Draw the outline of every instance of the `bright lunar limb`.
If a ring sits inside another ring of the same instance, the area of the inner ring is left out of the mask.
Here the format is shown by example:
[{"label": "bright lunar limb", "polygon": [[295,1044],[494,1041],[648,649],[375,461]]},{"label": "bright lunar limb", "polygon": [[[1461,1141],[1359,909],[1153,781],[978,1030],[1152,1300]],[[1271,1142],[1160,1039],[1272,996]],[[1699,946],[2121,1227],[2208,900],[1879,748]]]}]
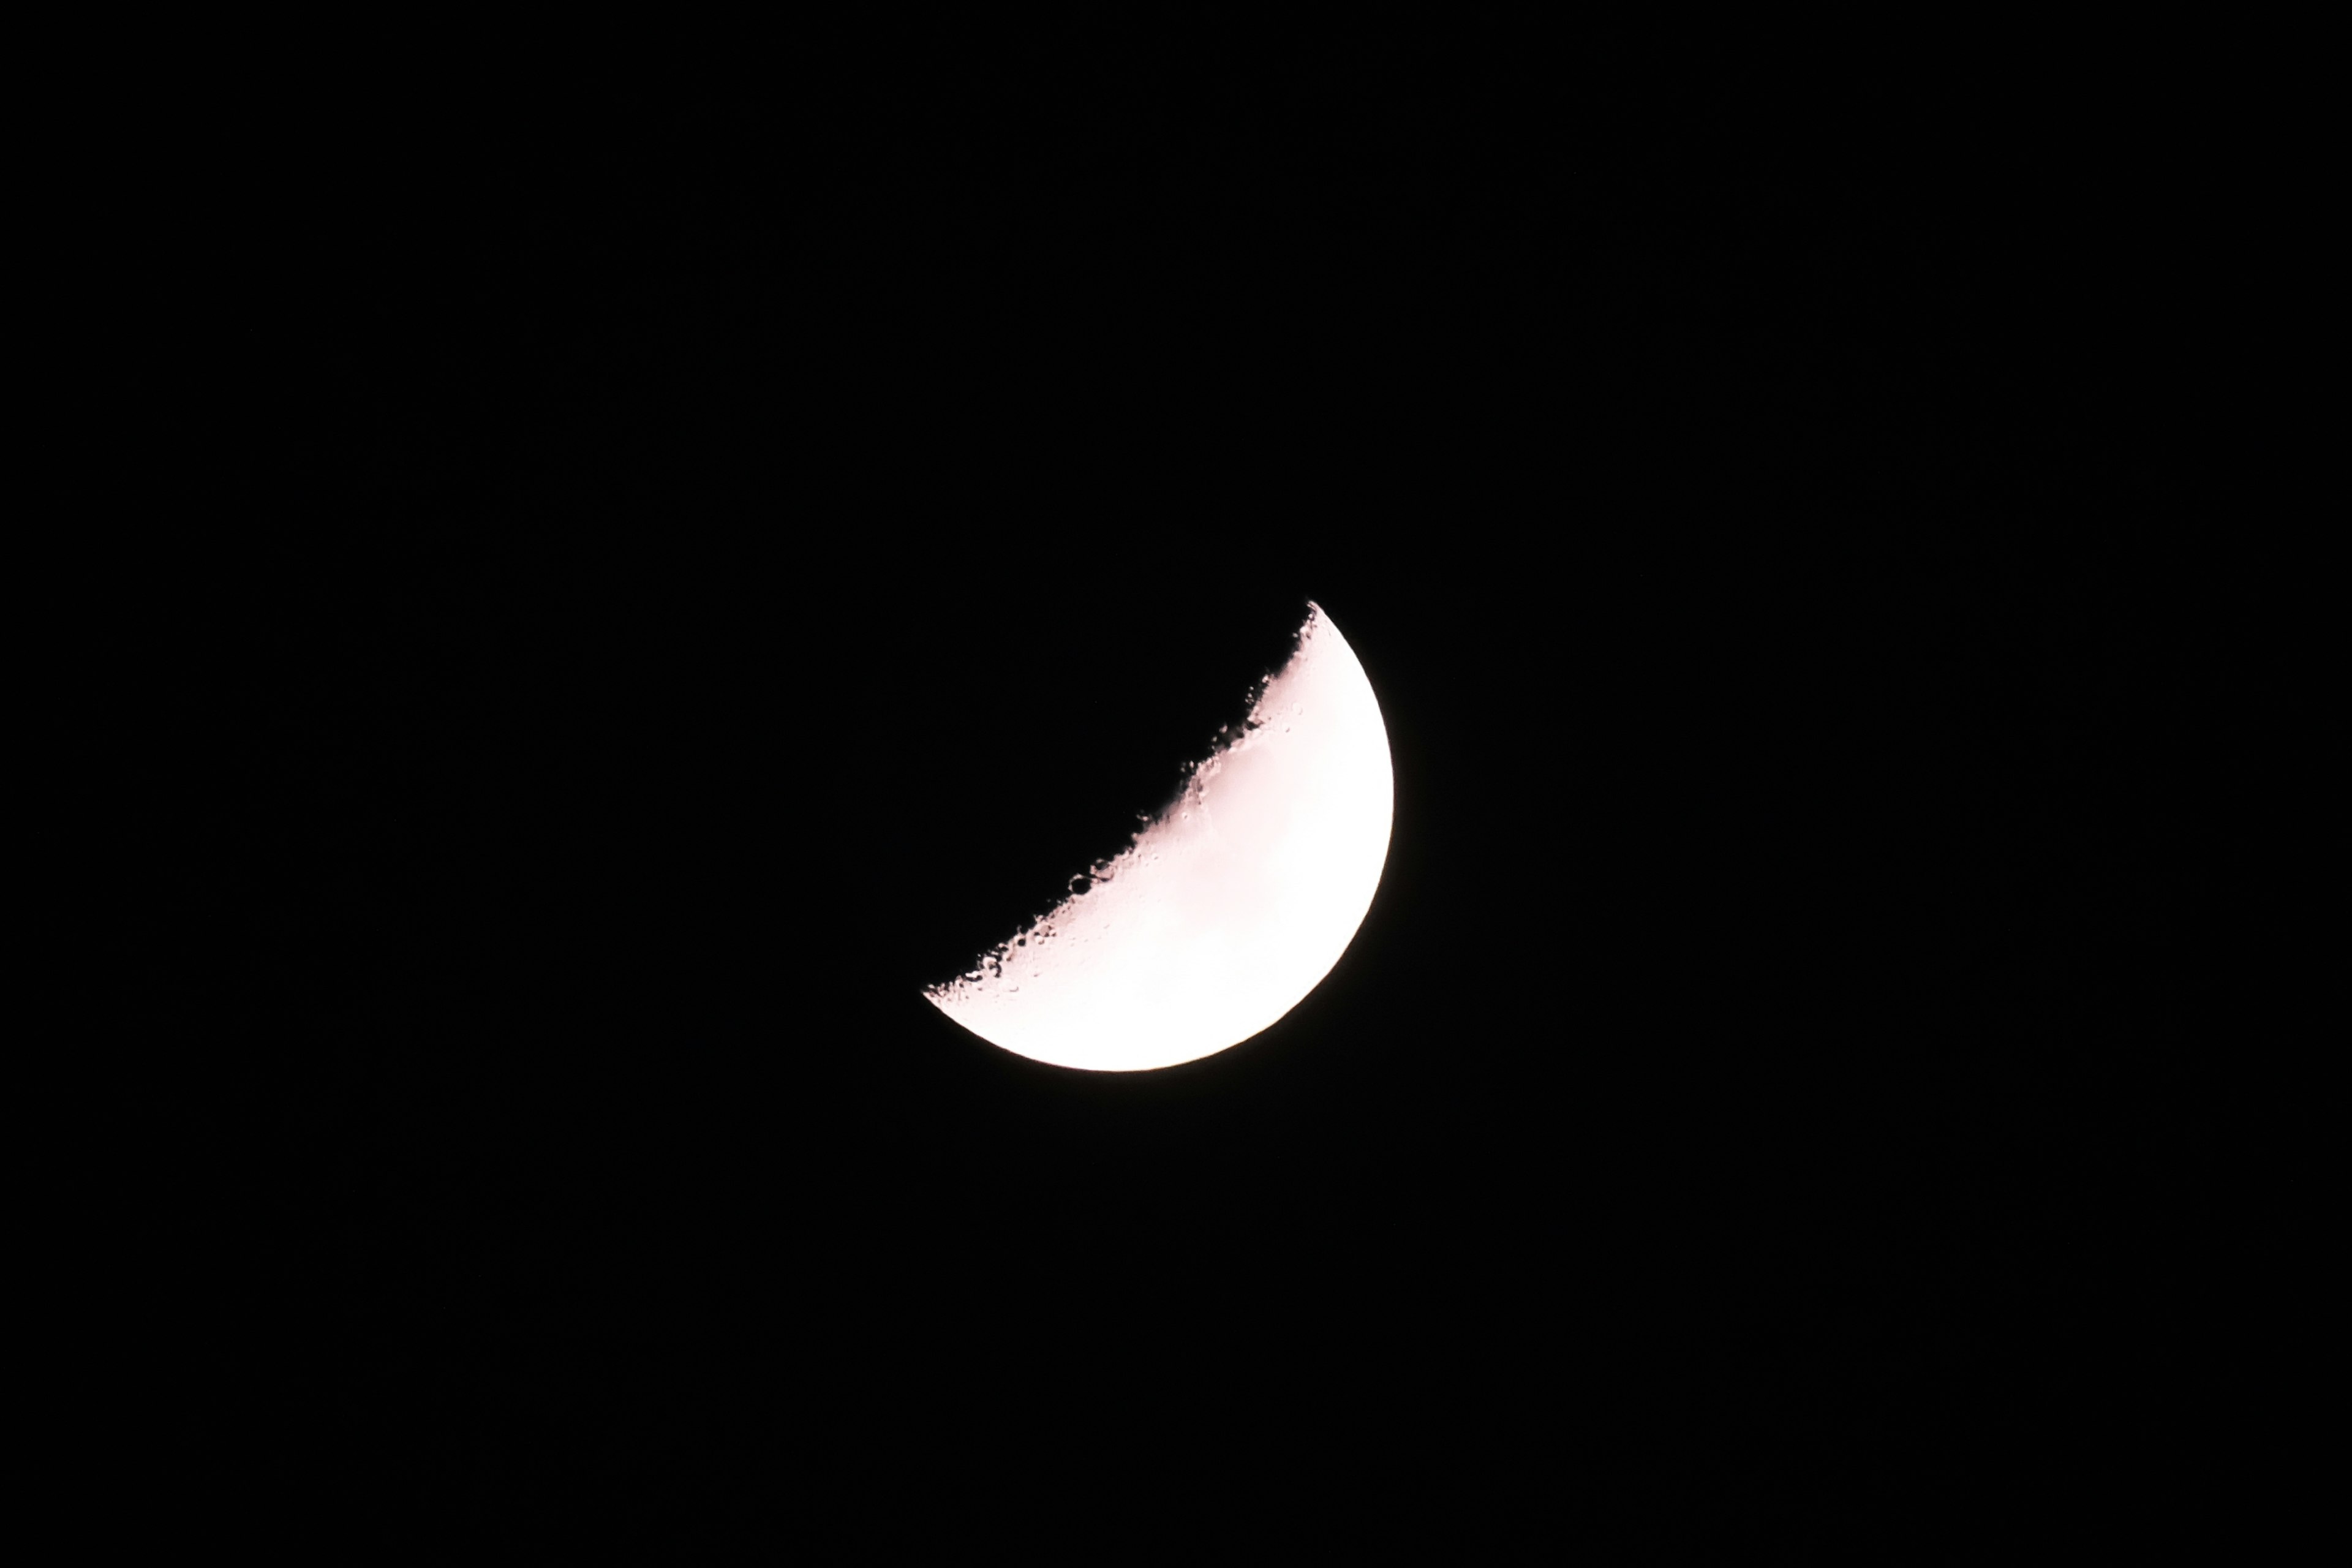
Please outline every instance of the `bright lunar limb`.
[{"label": "bright lunar limb", "polygon": [[1383,868],[1391,828],[1393,787],[1388,739],[1374,692],[1355,654],[1325,613],[1311,603],[1291,658],[1263,684],[1244,723],[1192,771],[1181,795],[1113,858],[1094,867],[1091,883],[986,955],[973,970],[925,994],[950,1018],[998,1047],[1043,1062],[1099,1071],[1164,1068],[1216,1053],[1267,1028],[1303,999],[1337,963],[1367,913]]}]

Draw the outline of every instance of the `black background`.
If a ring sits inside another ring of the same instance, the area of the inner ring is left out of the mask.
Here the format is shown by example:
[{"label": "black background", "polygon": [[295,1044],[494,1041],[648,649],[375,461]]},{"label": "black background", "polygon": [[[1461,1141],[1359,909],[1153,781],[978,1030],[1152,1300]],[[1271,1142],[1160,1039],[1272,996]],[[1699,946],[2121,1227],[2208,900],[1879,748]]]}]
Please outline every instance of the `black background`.
[{"label": "black background", "polygon": [[[1678,1555],[1695,1531],[1974,1561],[2029,1510],[2130,1468],[2105,1435],[2228,1398],[2245,1375],[2214,1347],[2223,1280],[2279,1239],[2239,1214],[2222,1174],[2245,1114],[2208,1060],[2223,968],[2199,925],[2246,871],[2214,830],[2209,742],[2267,721],[2218,653],[2229,583],[2184,609],[2154,597],[2153,534],[2110,525],[2162,478],[2112,466],[2092,374],[2139,298],[2107,227],[2136,144],[1910,63],[1802,90],[1725,52],[1635,74],[1590,39],[1427,39],[1406,28],[1213,40],[1170,25],[1160,36],[898,36],[784,50],[773,78],[586,73],[316,97],[271,117],[222,213],[284,332],[253,344],[285,407],[251,449],[294,522],[237,563],[215,626],[236,678],[190,690],[204,831],[224,865],[189,914],[240,950],[206,1006],[229,1041],[213,1274],[242,1331],[218,1356],[239,1485],[357,1518],[745,1509],[823,1557],[994,1526],[1102,1560],[1303,1554],[1334,1533]],[[962,1034],[919,995],[1013,930],[1157,806],[1286,646],[1310,597],[1348,634],[1383,703],[1398,771],[1396,835],[1378,900],[1339,968],[1274,1029],[1202,1063],[1132,1078],[1045,1068]]]}]

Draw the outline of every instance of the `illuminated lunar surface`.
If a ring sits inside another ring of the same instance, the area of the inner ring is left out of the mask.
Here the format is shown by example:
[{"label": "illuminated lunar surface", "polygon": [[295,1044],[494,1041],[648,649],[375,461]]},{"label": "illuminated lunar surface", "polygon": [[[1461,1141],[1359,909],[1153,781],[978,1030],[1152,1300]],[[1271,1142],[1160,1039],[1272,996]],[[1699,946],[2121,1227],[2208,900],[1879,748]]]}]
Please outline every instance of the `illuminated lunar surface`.
[{"label": "illuminated lunar surface", "polygon": [[1244,723],[1191,772],[1180,798],[1137,833],[1128,848],[1094,868],[1091,883],[988,954],[968,973],[925,994],[950,1019],[996,1046],[1036,1060],[1077,1068],[1120,1071],[1162,1068],[1217,1053],[1268,1027],[1303,999],[1336,964],[1367,913],[1384,866],[1392,819],[1392,773],[1387,736],[1376,697],[1356,656],[1328,616],[1312,604],[1290,659],[1264,684]]}]

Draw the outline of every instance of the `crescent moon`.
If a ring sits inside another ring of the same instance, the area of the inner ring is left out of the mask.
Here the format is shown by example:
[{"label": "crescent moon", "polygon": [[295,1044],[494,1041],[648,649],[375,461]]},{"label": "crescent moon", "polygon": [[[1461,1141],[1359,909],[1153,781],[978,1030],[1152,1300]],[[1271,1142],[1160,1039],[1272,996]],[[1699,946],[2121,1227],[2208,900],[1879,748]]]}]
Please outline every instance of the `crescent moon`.
[{"label": "crescent moon", "polygon": [[1220,1052],[1269,1027],[1307,996],[1339,960],[1368,911],[1385,865],[1392,822],[1393,779],[1387,731],[1372,688],[1355,653],[1326,614],[1311,602],[1290,658],[1257,690],[1246,720],[1189,773],[1182,793],[1112,858],[1095,864],[1088,884],[985,955],[968,973],[924,993],[947,1017],[997,1047],[1042,1062],[1090,1070],[1131,1071],[1168,1067]]}]

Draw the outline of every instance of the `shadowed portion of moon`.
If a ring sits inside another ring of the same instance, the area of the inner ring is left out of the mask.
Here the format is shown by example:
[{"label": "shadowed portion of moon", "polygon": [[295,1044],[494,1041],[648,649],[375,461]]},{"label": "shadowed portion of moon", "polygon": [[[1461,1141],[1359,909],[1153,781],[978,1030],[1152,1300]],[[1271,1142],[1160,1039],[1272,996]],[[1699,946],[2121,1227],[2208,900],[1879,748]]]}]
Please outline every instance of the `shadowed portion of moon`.
[{"label": "shadowed portion of moon", "polygon": [[1006,1050],[1054,1065],[1115,1072],[1169,1067],[1221,1051],[1270,1026],[1305,997],[1339,961],[1368,910],[1387,859],[1394,789],[1387,737],[1378,703],[1360,661],[1328,616],[1312,603],[1290,658],[1261,685],[1244,721],[1190,771],[1182,792],[1118,854],[1093,866],[1085,886],[982,957],[971,971],[924,994],[954,1022]]}]

